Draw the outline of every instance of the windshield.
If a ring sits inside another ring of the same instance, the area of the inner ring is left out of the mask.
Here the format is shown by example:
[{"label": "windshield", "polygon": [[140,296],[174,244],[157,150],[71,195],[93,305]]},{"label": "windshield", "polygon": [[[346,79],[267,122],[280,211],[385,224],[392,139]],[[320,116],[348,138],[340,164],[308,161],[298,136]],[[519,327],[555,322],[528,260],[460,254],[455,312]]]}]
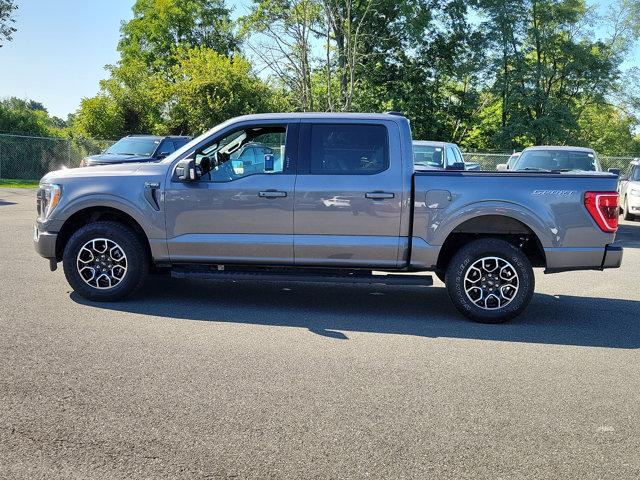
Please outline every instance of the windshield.
[{"label": "windshield", "polygon": [[443,160],[442,147],[422,145],[413,145],[413,154],[414,164],[442,168],[443,166]]},{"label": "windshield", "polygon": [[160,142],[158,139],[146,138],[127,137],[120,140],[114,144],[105,151],[105,154],[124,155],[152,156]]},{"label": "windshield", "polygon": [[639,166],[635,168],[632,178],[629,180],[636,181],[640,181],[640,166]]},{"label": "windshield", "polygon": [[540,170],[581,171],[594,171],[598,170],[595,156],[592,152],[582,151],[560,150],[530,150],[522,153],[513,170]]},{"label": "windshield", "polygon": [[520,157],[520,153],[515,153],[511,155],[508,160],[507,163],[509,169],[513,169],[513,168],[515,164],[519,158]]}]

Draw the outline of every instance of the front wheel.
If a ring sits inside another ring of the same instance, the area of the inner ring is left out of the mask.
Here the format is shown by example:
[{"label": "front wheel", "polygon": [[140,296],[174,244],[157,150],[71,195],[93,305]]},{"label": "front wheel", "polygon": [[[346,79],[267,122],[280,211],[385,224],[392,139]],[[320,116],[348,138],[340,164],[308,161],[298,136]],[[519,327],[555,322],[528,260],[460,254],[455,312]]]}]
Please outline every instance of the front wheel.
[{"label": "front wheel", "polygon": [[147,251],[139,236],[125,225],[116,222],[104,221],[85,225],[72,235],[65,247],[63,257],[64,272],[68,282],[75,291],[85,298],[95,301],[116,301],[131,295],[141,287],[148,272],[149,261]]},{"label": "front wheel", "polygon": [[532,298],[535,286],[535,278],[531,264],[528,259],[518,248],[503,240],[486,238],[474,241],[461,248],[454,256],[448,266],[446,274],[446,286],[452,302],[459,311],[472,320],[484,323],[502,323],[520,314],[526,307]]}]

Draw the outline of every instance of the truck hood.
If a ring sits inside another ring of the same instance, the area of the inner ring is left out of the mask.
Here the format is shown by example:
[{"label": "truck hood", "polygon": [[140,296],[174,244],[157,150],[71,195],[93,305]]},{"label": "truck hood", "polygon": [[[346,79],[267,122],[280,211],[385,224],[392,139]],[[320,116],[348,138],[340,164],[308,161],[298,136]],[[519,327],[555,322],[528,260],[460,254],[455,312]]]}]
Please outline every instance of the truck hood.
[{"label": "truck hood", "polygon": [[41,183],[54,183],[66,180],[72,181],[76,179],[87,178],[87,179],[101,177],[127,177],[136,176],[157,177],[155,176],[163,177],[168,167],[167,163],[120,163],[118,164],[94,166],[79,168],[64,169],[50,172],[41,179]]},{"label": "truck hood", "polygon": [[148,162],[152,160],[152,158],[148,156],[131,155],[113,154],[97,154],[85,158],[86,161],[93,162],[96,164],[108,164],[123,163],[144,162]]}]

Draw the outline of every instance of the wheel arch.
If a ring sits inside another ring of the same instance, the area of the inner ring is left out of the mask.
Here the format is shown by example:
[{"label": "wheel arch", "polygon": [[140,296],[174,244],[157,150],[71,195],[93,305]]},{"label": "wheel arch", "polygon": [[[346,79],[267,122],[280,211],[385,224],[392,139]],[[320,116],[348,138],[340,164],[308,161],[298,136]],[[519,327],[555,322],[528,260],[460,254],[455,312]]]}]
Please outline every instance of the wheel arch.
[{"label": "wheel arch", "polygon": [[509,215],[492,213],[488,213],[462,221],[451,229],[439,251],[436,270],[445,271],[450,260],[460,248],[472,241],[482,238],[496,238],[505,240],[522,250],[534,267],[546,267],[546,257],[544,247],[538,234],[528,225],[521,220]]},{"label": "wheel arch", "polygon": [[103,221],[114,221],[125,225],[131,229],[136,235],[140,237],[147,252],[149,258],[151,258],[151,247],[146,233],[139,222],[129,213],[115,207],[102,205],[94,205],[79,209],[68,217],[64,222],[58,234],[56,242],[56,258],[59,262],[63,256],[64,250],[73,233],[83,226],[92,223]]}]

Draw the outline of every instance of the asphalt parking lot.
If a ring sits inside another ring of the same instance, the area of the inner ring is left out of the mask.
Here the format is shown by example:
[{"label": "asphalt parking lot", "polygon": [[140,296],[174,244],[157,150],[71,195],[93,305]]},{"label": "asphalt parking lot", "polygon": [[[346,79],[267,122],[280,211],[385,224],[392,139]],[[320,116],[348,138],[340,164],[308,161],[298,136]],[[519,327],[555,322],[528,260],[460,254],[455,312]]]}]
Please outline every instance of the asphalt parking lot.
[{"label": "asphalt parking lot", "polygon": [[0,479],[166,478],[387,479],[518,479],[523,478],[632,479],[640,476],[640,222],[622,224],[619,237],[626,248],[622,269],[602,272],[577,272],[546,276],[536,271],[537,293],[526,313],[507,325],[478,325],[465,320],[454,311],[440,282],[429,288],[203,282],[151,277],[141,294],[124,303],[90,304],[70,291],[61,269],[52,273],[33,250],[34,190],[0,188]]}]

